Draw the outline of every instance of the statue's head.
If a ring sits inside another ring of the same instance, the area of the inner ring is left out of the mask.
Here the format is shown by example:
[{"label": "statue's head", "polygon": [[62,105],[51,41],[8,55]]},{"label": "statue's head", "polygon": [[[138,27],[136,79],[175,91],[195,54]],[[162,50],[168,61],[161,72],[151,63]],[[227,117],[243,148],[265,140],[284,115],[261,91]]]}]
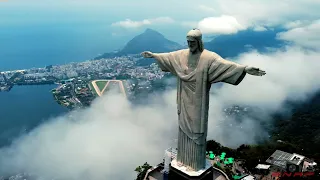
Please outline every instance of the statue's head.
[{"label": "statue's head", "polygon": [[195,28],[195,29],[190,30],[187,34],[187,39],[189,50],[193,53],[198,52],[196,51],[202,52],[204,49],[202,39],[202,34],[200,30]]}]

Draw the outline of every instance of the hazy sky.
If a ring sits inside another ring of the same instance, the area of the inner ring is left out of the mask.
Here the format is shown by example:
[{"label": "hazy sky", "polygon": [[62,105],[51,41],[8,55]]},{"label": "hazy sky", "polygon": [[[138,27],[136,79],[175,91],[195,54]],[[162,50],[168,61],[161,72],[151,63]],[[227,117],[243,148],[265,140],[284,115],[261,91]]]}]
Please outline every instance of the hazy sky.
[{"label": "hazy sky", "polygon": [[[319,31],[319,26],[317,21],[320,17],[318,10],[320,6],[320,1],[316,0],[237,0],[206,0],[197,2],[189,0],[181,1],[161,0],[138,0],[134,1],[128,0],[120,0],[114,1],[100,0],[0,0],[0,48],[2,52],[0,56],[0,71],[36,67],[42,67],[49,64],[60,64],[75,61],[82,61],[94,58],[102,53],[118,50],[134,37],[148,28],[154,29],[165,35],[165,37],[181,44],[185,44],[185,34],[192,28],[197,27],[201,29],[205,36],[236,33],[241,30],[252,29],[256,31],[263,31],[277,27],[283,27],[289,30],[310,25],[310,29],[303,32],[309,35],[309,31]],[[295,38],[294,34],[300,30],[296,30],[287,35],[281,35],[282,39]],[[305,37],[293,41],[306,41]]]},{"label": "hazy sky", "polygon": [[53,24],[67,24],[71,25],[91,23],[92,24],[99,23],[104,25],[106,30],[106,35],[113,35],[120,39],[124,36],[135,34],[148,27],[157,29],[164,33],[168,38],[179,41],[183,41],[187,30],[193,27],[199,27],[203,32],[208,34],[213,33],[218,34],[235,33],[240,30],[244,30],[248,28],[253,28],[258,31],[277,26],[288,26],[289,23],[291,28],[302,23],[306,23],[311,20],[317,20],[320,16],[318,10],[320,6],[320,1],[316,0],[245,0],[241,1],[235,0],[206,0],[199,2],[192,0],[179,1],[165,0],[137,0],[133,1],[129,0],[119,0],[115,1],[103,0],[30,0],[2,0],[0,3],[0,26],[35,26]]}]

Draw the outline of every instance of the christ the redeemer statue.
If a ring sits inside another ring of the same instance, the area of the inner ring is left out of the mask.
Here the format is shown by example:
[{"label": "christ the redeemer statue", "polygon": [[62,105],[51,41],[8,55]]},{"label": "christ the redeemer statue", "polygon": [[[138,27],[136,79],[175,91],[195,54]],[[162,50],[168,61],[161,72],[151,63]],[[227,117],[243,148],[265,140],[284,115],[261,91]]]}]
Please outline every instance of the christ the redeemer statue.
[{"label": "christ the redeemer statue", "polygon": [[205,168],[206,158],[206,140],[208,128],[209,91],[212,83],[223,82],[234,85],[238,85],[243,79],[247,73],[256,76],[264,76],[266,73],[258,68],[241,65],[224,59],[215,53],[204,49],[202,39],[202,33],[197,29],[193,29],[187,33],[188,49],[185,49],[167,53],[154,53],[147,51],[143,52],[141,55],[146,58],[155,58],[163,71],[169,72],[176,76],[177,76],[177,108],[179,123],[178,147],[177,158],[178,166],[187,166],[189,171],[197,171]]}]

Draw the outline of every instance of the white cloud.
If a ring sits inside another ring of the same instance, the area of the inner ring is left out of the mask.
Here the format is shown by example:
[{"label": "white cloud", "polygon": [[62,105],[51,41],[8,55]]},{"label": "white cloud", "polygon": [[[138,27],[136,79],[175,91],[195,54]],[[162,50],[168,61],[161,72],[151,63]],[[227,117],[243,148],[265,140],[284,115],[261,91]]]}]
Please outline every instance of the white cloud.
[{"label": "white cloud", "polygon": [[199,22],[198,27],[203,33],[207,33],[209,34],[213,33],[220,34],[231,34],[236,33],[240,30],[244,30],[245,29],[237,20],[237,19],[231,16],[221,15],[223,16],[217,17],[211,17],[205,18]]},{"label": "white cloud", "polygon": [[320,20],[319,20],[312,22],[306,26],[298,27],[294,28],[286,32],[279,33],[278,36],[279,39],[284,40],[290,41],[296,44],[307,48],[314,49],[320,49],[320,39],[319,35],[320,29]]},{"label": "white cloud", "polygon": [[141,21],[134,21],[130,19],[126,19],[125,21],[121,21],[113,23],[112,22],[112,26],[119,26],[125,28],[136,28],[147,25],[156,24],[164,24],[173,23],[174,21],[172,18],[168,17],[157,17],[159,18],[149,19],[145,19]]},{"label": "white cloud", "polygon": [[198,7],[200,11],[211,13],[215,13],[216,12],[214,8],[204,5],[199,5]]},{"label": "white cloud", "polygon": [[289,29],[291,29],[303,26],[310,24],[310,21],[308,20],[295,20],[297,21],[292,21],[285,24],[284,27],[284,28]]},{"label": "white cloud", "polygon": [[267,31],[268,29],[266,27],[260,26],[256,26],[252,29],[255,31]]},{"label": "white cloud", "polygon": [[135,167],[141,165],[147,161],[153,165],[162,161],[165,149],[170,145],[170,141],[175,137],[177,126],[176,116],[174,101],[168,100],[168,95],[160,98],[154,97],[153,104],[148,104],[148,106],[138,106],[134,107],[120,95],[111,93],[95,101],[89,109],[78,111],[74,111],[69,114],[53,119],[17,140],[12,146],[0,149],[0,174],[3,175],[19,172],[29,172],[33,174],[38,174],[45,178],[59,177],[63,179],[91,179],[95,180],[106,179],[117,179],[122,180],[133,179],[137,175],[134,171]]},{"label": "white cloud", "polygon": [[[237,86],[225,85],[218,89],[212,89],[216,93],[211,97],[210,108],[210,112],[209,116],[211,120],[209,123],[209,139],[214,139],[230,147],[236,147],[242,142],[251,144],[259,135],[267,135],[266,131],[261,127],[259,123],[264,122],[270,122],[270,116],[275,112],[289,113],[292,108],[285,105],[286,101],[294,101],[300,103],[309,99],[320,90],[320,81],[318,81],[320,64],[319,62],[320,52],[308,52],[298,47],[287,47],[284,51],[278,50],[273,53],[263,54],[254,51],[249,53],[244,54],[235,59],[238,63],[253,66],[265,70],[267,74],[261,77],[246,75],[245,79]],[[256,118],[244,118],[242,122],[230,120],[226,120],[225,115],[221,113],[223,108],[233,104],[255,107],[262,110],[256,114]]]},{"label": "white cloud", "polygon": [[112,23],[112,26],[118,26],[126,28],[135,28],[140,27],[144,25],[148,25],[152,23],[148,20],[137,21],[133,21],[129,19],[124,20],[126,21],[121,21],[114,23]]},{"label": "white cloud", "polygon": [[[199,14],[200,22],[208,18],[218,18],[223,15],[227,15],[237,20],[237,24],[245,29],[249,28],[253,28],[255,30],[265,30],[265,28],[271,28],[285,24],[285,27],[294,27],[298,24],[305,21],[312,20],[319,18],[319,14],[318,10],[320,7],[320,1],[315,0],[297,1],[291,1],[287,0],[281,1],[274,0],[266,1],[246,0],[242,1],[234,0],[219,0],[215,1],[205,1],[201,3],[206,3],[206,6],[201,5],[193,8],[195,12],[194,14]],[[214,9],[211,16],[206,18],[200,16],[207,15],[208,9]],[[291,24],[287,24],[288,22],[292,22]],[[235,32],[234,30],[230,32]]]}]

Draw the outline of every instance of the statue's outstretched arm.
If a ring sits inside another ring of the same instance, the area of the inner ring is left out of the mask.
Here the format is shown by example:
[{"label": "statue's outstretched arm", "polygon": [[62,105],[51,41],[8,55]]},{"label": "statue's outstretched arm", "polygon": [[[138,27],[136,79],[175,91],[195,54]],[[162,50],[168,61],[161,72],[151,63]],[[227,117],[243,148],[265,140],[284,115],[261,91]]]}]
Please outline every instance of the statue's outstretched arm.
[{"label": "statue's outstretched arm", "polygon": [[141,55],[145,58],[153,58],[157,60],[159,67],[163,70],[161,71],[170,72],[175,75],[176,75],[175,62],[176,55],[174,54],[177,52],[161,53],[153,53],[149,51],[146,51],[141,53]]},{"label": "statue's outstretched arm", "polygon": [[153,53],[149,51],[145,51],[140,54],[145,58],[154,58],[154,53]]},{"label": "statue's outstretched arm", "polygon": [[262,76],[266,74],[266,72],[260,69],[255,67],[248,66],[245,68],[245,72],[251,75],[258,76]]}]

